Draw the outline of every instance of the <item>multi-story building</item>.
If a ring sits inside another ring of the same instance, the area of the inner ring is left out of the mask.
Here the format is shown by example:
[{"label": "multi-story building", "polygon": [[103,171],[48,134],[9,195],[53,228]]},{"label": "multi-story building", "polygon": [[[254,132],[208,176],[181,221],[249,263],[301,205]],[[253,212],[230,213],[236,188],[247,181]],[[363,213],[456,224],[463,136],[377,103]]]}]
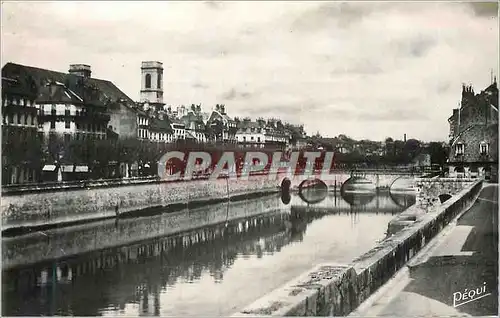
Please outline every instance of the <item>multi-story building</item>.
[{"label": "multi-story building", "polygon": [[290,142],[291,137],[291,133],[285,129],[285,127],[281,121],[276,119],[269,119],[266,124],[265,129],[265,143],[268,145],[276,145],[280,147],[288,147]]},{"label": "multi-story building", "polygon": [[11,184],[33,182],[39,179],[38,173],[41,164],[40,159],[40,153],[36,153],[37,148],[41,150],[41,136],[38,135],[38,110],[35,103],[38,93],[36,84],[33,78],[26,76],[17,76],[14,74],[10,74],[2,69],[2,184]]},{"label": "multi-story building", "polygon": [[498,88],[495,80],[492,84],[478,94],[475,94],[472,86],[463,86],[462,93],[461,103],[459,108],[453,110],[452,116],[448,119],[450,126],[450,150],[448,158],[449,176],[473,176],[485,177],[496,176],[498,172]]},{"label": "multi-story building", "polygon": [[236,141],[240,144],[246,147],[254,147],[261,148],[268,147],[285,149],[289,145],[290,139],[290,132],[286,130],[284,126],[280,121],[273,119],[268,120],[267,122],[263,119],[258,119],[252,122],[250,118],[245,118],[237,124]]},{"label": "multi-story building", "polygon": [[[75,80],[74,84],[67,81],[66,85],[62,83],[54,81],[49,82],[40,88],[38,97],[36,102],[39,107],[39,112],[40,124],[44,133],[47,137],[52,136],[64,136],[64,141],[69,142],[72,137],[79,139],[106,139],[107,124],[110,120],[110,116],[107,111],[107,106],[103,101],[99,100],[98,92],[92,88],[87,87],[75,77],[69,80]],[[68,88],[74,85],[73,89]]]},{"label": "multi-story building", "polygon": [[263,148],[266,142],[266,137],[265,122],[261,121],[253,121],[249,118],[245,118],[237,124],[237,131],[235,135],[237,143],[245,147],[254,147]]},{"label": "multi-story building", "polygon": [[215,110],[213,110],[206,124],[208,133],[208,139],[211,141],[228,143],[232,143],[236,142],[236,137],[237,127],[236,122],[228,116],[225,109],[225,105],[221,105],[217,104]]},{"label": "multi-story building", "polygon": [[150,130],[150,140],[157,142],[170,143],[174,141],[174,136],[170,120],[165,116],[161,115],[157,118],[151,118]]},{"label": "multi-story building", "polygon": [[173,140],[182,140],[186,139],[186,131],[184,122],[177,118],[171,118],[171,126],[173,133]]},{"label": "multi-story building", "polygon": [[112,132],[116,134],[119,138],[137,138],[139,134],[139,122],[140,112],[136,109],[135,105],[125,100],[121,99],[114,102],[109,103],[107,109],[110,119],[108,123],[108,132]]},{"label": "multi-story building", "polygon": [[141,109],[137,109],[137,119],[136,117],[137,123],[137,138],[140,140],[148,140],[150,137],[150,117],[148,113]]},{"label": "multi-story building", "polygon": [[[59,147],[55,152],[49,145],[55,140],[90,139],[94,140],[107,138],[109,132],[112,136],[128,137],[137,135],[136,121],[133,106],[133,101],[110,81],[92,78],[90,65],[76,64],[70,65],[69,72],[65,73],[39,68],[11,63],[7,63],[2,69],[3,100],[4,128],[9,131],[9,126],[30,126],[32,131],[37,130],[39,134],[43,136],[44,146],[38,157],[44,156],[42,167],[30,167],[34,171],[57,174],[57,179],[61,180],[63,172],[85,171],[86,167],[77,167],[77,163],[65,158],[66,162],[63,166],[58,160],[69,154]],[[5,184],[38,181],[41,174],[11,166],[11,161],[4,157],[6,164],[4,168],[6,175],[1,181]],[[9,132],[4,132],[3,145],[12,144],[17,137]],[[44,155],[47,151],[53,154],[48,157]],[[30,138],[34,143],[37,139]],[[24,163],[27,158],[19,161]]]},{"label": "multi-story building", "polygon": [[203,121],[203,116],[201,110],[201,105],[192,105],[190,110],[183,116],[179,119],[184,123],[184,125],[186,132],[186,138],[191,139],[199,143],[203,143],[207,141],[206,133],[206,129],[205,125]]}]

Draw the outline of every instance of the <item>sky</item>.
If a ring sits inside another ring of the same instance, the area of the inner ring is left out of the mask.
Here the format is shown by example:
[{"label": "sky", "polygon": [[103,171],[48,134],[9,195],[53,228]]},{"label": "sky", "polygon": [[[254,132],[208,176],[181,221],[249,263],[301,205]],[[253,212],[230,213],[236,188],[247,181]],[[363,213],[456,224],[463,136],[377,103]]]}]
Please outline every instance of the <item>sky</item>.
[{"label": "sky", "polygon": [[110,80],[134,100],[139,100],[141,61],[162,61],[164,68],[164,101],[173,106],[201,103],[204,111],[211,111],[217,103],[225,104],[229,116],[277,118],[296,124],[302,123],[309,134],[316,133],[331,137],[344,134],[356,139],[383,140],[389,136],[395,139],[414,138],[426,141],[448,139],[449,127],[447,120],[460,100],[462,83],[472,84],[477,92],[491,84],[491,74],[498,75],[498,8],[495,3],[381,2],[242,2],[201,2],[24,2],[2,2],[1,15],[2,33],[1,40],[2,66],[10,62],[67,72],[69,64],[84,63],[92,66],[92,77]]}]

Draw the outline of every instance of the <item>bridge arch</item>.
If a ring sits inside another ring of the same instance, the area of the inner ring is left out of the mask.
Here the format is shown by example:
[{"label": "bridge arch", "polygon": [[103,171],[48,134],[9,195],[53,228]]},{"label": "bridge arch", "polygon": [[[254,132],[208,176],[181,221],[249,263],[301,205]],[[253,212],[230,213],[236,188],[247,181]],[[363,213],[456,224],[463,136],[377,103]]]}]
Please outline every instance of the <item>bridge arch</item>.
[{"label": "bridge arch", "polygon": [[392,190],[394,185],[398,180],[410,178],[414,178],[416,177],[413,174],[409,175],[397,175],[390,183],[388,188],[390,192]]},{"label": "bridge arch", "polygon": [[280,183],[280,188],[282,192],[287,191],[289,192],[291,188],[291,180],[287,177],[286,177],[282,179]]},{"label": "bridge arch", "polygon": [[[354,206],[363,206],[369,204],[376,196],[376,183],[370,178],[365,174],[355,173],[351,173],[351,176],[341,185],[340,192],[342,199],[346,201],[349,205]],[[357,180],[363,180],[368,181],[375,186],[374,192],[364,193],[346,193],[346,186]]]},{"label": "bridge arch", "polygon": [[389,191],[391,190],[395,182],[406,176],[400,175],[398,176],[390,183],[389,187]]},{"label": "bridge arch", "polygon": [[371,184],[375,185],[375,187],[377,186],[376,181],[364,174],[365,175],[352,175],[346,180],[342,184],[340,188],[341,194],[344,193],[345,193],[345,187],[351,183],[352,181],[361,180],[369,181]]},{"label": "bridge arch", "polygon": [[[311,204],[315,204],[320,202],[324,200],[328,195],[328,186],[325,182],[318,178],[314,179],[310,179],[304,180],[300,183],[298,188],[299,196],[304,202]],[[315,191],[311,193],[307,193],[307,190],[311,189],[312,187]],[[303,187],[308,183],[313,183],[311,187]]]}]

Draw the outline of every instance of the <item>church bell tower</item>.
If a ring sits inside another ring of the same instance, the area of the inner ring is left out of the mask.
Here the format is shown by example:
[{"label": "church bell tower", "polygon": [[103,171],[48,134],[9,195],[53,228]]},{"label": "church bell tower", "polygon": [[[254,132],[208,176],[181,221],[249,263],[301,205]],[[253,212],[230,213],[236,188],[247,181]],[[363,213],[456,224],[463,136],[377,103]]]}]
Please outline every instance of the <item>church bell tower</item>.
[{"label": "church bell tower", "polygon": [[162,109],[164,105],[163,98],[163,63],[156,61],[143,61],[141,67],[141,83],[140,100],[142,103],[146,102],[153,106],[158,110]]}]

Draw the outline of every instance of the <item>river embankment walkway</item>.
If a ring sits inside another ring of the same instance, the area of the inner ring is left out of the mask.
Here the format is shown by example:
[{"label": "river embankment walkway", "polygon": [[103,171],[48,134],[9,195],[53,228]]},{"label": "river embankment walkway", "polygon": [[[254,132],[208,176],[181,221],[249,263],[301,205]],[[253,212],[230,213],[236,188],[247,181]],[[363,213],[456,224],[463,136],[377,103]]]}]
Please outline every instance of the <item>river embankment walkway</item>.
[{"label": "river embankment walkway", "polygon": [[485,316],[498,314],[498,185],[486,184],[471,208],[458,216],[424,249],[418,254],[392,279],[360,306],[351,316],[399,316],[403,317],[418,316],[422,317],[439,316],[457,316],[462,315]]}]

